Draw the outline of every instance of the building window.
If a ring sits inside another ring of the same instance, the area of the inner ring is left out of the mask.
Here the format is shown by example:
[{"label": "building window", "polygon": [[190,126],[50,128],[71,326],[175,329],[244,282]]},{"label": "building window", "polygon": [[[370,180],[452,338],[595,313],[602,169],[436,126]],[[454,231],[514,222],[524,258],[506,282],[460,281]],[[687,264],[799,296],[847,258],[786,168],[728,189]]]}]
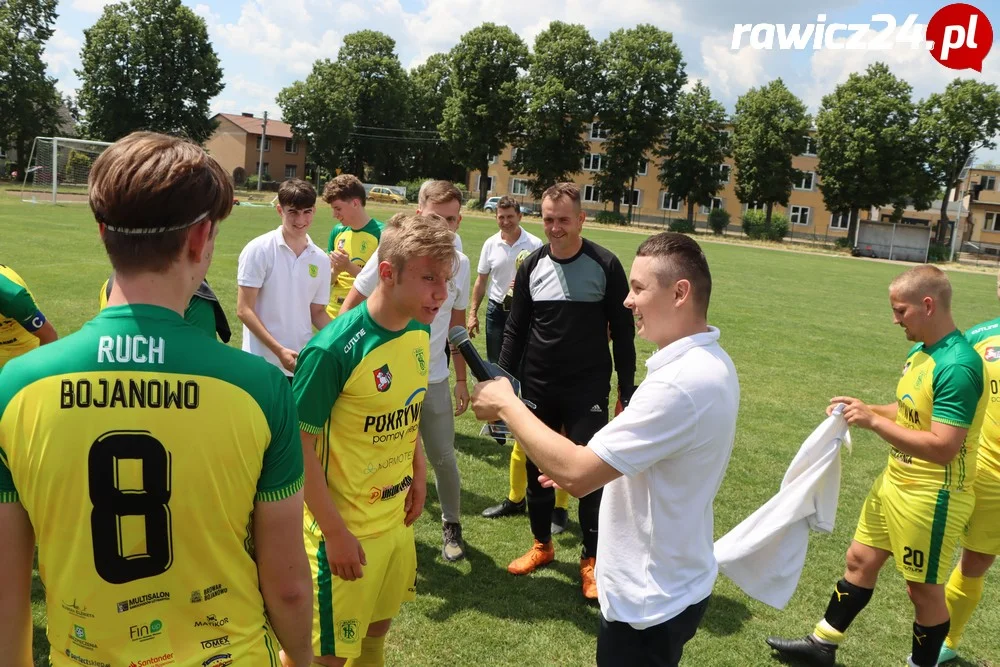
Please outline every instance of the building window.
[{"label": "building window", "polygon": [[805,146],[803,150],[802,155],[807,156],[816,156],[816,140],[812,137],[808,136],[804,137],[805,141]]},{"label": "building window", "polygon": [[488,159],[488,164],[492,165],[496,163],[496,155],[489,154]]},{"label": "building window", "polygon": [[595,186],[591,185],[584,186],[583,201],[587,202],[596,203],[601,201],[600,192]]},{"label": "building window", "polygon": [[682,197],[674,195],[668,192],[663,192],[661,195],[661,202],[660,209],[668,211],[679,211],[681,207]]},{"label": "building window", "polygon": [[637,173],[638,176],[644,176],[648,174],[648,160],[641,160],[639,166]]},{"label": "building window", "polygon": [[815,177],[815,172],[808,171],[810,172],[801,172],[801,180],[793,186],[797,190],[802,190],[811,191],[813,188]]},{"label": "building window", "polygon": [[597,122],[591,123],[590,140],[603,140],[607,138],[607,130],[602,127],[601,123]]},{"label": "building window", "polygon": [[[264,141],[264,152],[269,152],[271,149],[271,138],[267,137]],[[261,148],[261,138],[258,134],[256,142],[256,148],[259,152]]]},{"label": "building window", "polygon": [[720,183],[726,184],[730,182],[730,178],[731,166],[727,164],[719,165],[720,174]]},{"label": "building window", "polygon": [[[488,176],[487,192],[493,192],[494,180],[494,176]],[[479,192],[481,184],[481,175],[477,175],[475,189],[473,190],[477,193]]]},{"label": "building window", "polygon": [[839,213],[832,213],[830,227],[832,229],[848,230],[851,214],[850,212],[841,212]]},{"label": "building window", "polygon": [[731,140],[731,130],[720,130],[719,133],[721,141],[721,145],[724,150],[728,150]]},{"label": "building window", "polygon": [[709,206],[701,206],[701,213],[707,215],[711,210],[720,209],[724,208],[724,204],[722,199],[717,197],[713,197]]},{"label": "building window", "polygon": [[794,205],[790,207],[790,220],[793,224],[805,226],[810,224],[811,208],[804,206],[796,206]]},{"label": "building window", "polygon": [[290,165],[286,165],[284,175],[286,179],[297,178],[297,165],[292,164]]},{"label": "building window", "polygon": [[1000,212],[987,212],[985,215],[985,220],[984,229],[987,231],[1000,231]]},{"label": "building window", "polygon": [[270,180],[269,167],[269,163],[264,161],[262,171],[259,160],[256,164],[254,175],[258,173],[262,174],[264,180]]},{"label": "building window", "polygon": [[992,176],[982,175],[980,179],[981,190],[996,190],[996,177]]},{"label": "building window", "polygon": [[631,192],[631,199],[628,192],[623,193],[621,203],[626,206],[630,204],[634,207],[637,207],[641,205],[641,190],[637,189],[633,189]]},{"label": "building window", "polygon": [[749,202],[744,204],[744,211],[756,210],[757,211],[766,211],[766,204],[759,202]]},{"label": "building window", "polygon": [[294,154],[298,153],[297,141],[291,139],[287,139],[285,143],[285,152],[290,154]]},{"label": "building window", "polygon": [[511,178],[511,194],[516,195],[528,195],[528,188],[527,179]]},{"label": "building window", "polygon": [[583,171],[600,171],[601,167],[601,162],[602,154],[587,154],[583,160]]},{"label": "building window", "polygon": [[519,152],[521,149],[517,147],[513,147],[511,151],[511,161],[516,161],[518,156]]}]

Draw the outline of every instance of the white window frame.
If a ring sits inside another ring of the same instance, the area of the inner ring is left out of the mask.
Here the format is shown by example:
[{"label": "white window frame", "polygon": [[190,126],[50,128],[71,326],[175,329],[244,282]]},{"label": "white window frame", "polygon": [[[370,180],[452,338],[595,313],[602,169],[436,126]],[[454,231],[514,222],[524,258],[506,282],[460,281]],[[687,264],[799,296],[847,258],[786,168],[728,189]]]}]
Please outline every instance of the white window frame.
[{"label": "white window frame", "polygon": [[[680,211],[683,200],[681,197],[672,194],[666,191],[661,191],[659,198],[659,209],[663,211],[669,211],[676,212]],[[665,205],[668,197],[671,197],[671,203],[675,204],[676,207],[670,207]]]},{"label": "white window frame", "polygon": [[646,176],[648,173],[648,165],[649,161],[644,158],[641,162],[640,168],[637,172],[636,176]]},{"label": "white window frame", "polygon": [[513,147],[511,151],[511,161],[517,160],[516,159],[518,153],[521,149],[517,147]]},{"label": "white window frame", "polygon": [[[268,153],[271,149],[271,138],[267,136],[264,140],[264,147],[263,151]],[[261,135],[257,135],[256,140],[256,150],[259,151],[261,150]]]},{"label": "white window frame", "polygon": [[719,170],[724,173],[725,176],[724,180],[719,181],[724,184],[728,184],[731,180],[731,176],[732,166],[728,164],[719,164]]},{"label": "white window frame", "polygon": [[[789,208],[789,220],[793,225],[807,226],[811,224],[811,216],[812,208],[808,206],[792,205]],[[806,222],[801,222],[802,215],[804,211]]]},{"label": "white window frame", "polygon": [[806,156],[816,156],[816,141],[814,137],[810,136],[805,136],[806,144],[801,155]]},{"label": "white window frame", "polygon": [[[298,142],[293,139],[287,139],[285,143],[285,154],[298,154]],[[292,150],[289,150],[289,146],[291,146]]]},{"label": "white window frame", "polygon": [[[601,170],[601,165],[603,154],[599,153],[591,153],[584,156],[581,170],[591,172],[597,172]],[[590,162],[590,167],[586,166],[588,161]],[[594,165],[596,160],[596,168]]]},{"label": "white window frame", "polygon": [[297,178],[297,165],[293,164],[285,164],[284,179]]},{"label": "white window frame", "polygon": [[766,212],[766,203],[754,202],[748,202],[743,204],[743,208],[744,212],[752,210]]},{"label": "white window frame", "polygon": [[488,164],[492,165],[496,163],[497,157],[496,155],[489,155],[488,158]]},{"label": "white window frame", "polygon": [[[492,193],[494,184],[494,176],[490,175],[486,177],[489,179],[488,184],[487,193]],[[478,193],[480,189],[482,174],[477,174],[476,184],[474,190],[475,193]]]},{"label": "white window frame", "polygon": [[[642,206],[642,189],[631,189],[632,198],[632,208],[641,207]],[[628,198],[629,194],[627,190],[622,196],[621,202],[623,206],[628,206],[629,204]]]},{"label": "white window frame", "polygon": [[[802,171],[802,179],[797,183],[792,185],[794,190],[803,191],[812,191],[815,189],[816,181],[816,173],[813,171]],[[802,187],[808,177],[809,181],[809,187]]]},{"label": "white window frame", "polygon": [[602,200],[598,188],[593,185],[589,184],[584,186],[582,198],[582,201],[590,203],[600,203]]},{"label": "white window frame", "polygon": [[[984,218],[984,231],[995,232],[1000,232],[1000,211],[986,211]],[[991,223],[991,217],[992,219],[992,226]]]},{"label": "white window frame", "polygon": [[992,175],[980,175],[980,181],[983,185],[982,190],[996,190],[996,176]]},{"label": "white window frame", "polygon": [[607,131],[601,127],[601,123],[595,121],[590,124],[590,129],[589,136],[591,141],[604,141],[607,137]]},{"label": "white window frame", "polygon": [[851,216],[851,211],[837,213],[837,212],[832,213],[829,228],[839,230],[848,230]]},{"label": "white window frame", "polygon": [[524,196],[528,194],[528,183],[527,179],[524,179],[512,177],[510,183],[510,194]]},{"label": "white window frame", "polygon": [[700,208],[701,214],[708,215],[712,210],[724,208],[724,199],[717,197],[713,197],[710,205],[708,206],[702,205]]}]

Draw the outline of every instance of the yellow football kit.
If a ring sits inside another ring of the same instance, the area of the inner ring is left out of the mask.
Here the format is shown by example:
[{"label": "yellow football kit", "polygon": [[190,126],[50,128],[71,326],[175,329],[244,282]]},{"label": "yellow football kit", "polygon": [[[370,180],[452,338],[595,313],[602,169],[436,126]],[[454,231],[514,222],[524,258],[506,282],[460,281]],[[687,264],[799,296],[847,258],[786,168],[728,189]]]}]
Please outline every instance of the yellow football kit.
[{"label": "yellow football kit", "polygon": [[[347,254],[351,263],[360,268],[364,266],[375,252],[380,241],[382,226],[380,222],[372,218],[365,226],[358,230],[342,224],[335,225],[330,234],[328,244],[327,252],[340,251]],[[327,311],[331,318],[337,318],[341,306],[354,283],[355,277],[343,270],[334,279],[331,284],[331,296]]]},{"label": "yellow football kit", "polygon": [[316,654],[352,658],[359,656],[369,623],[394,617],[402,603],[415,597],[416,554],[412,528],[404,527],[404,502],[413,478],[413,459],[421,409],[426,392],[430,359],[428,327],[413,321],[401,331],[388,331],[371,319],[366,301],[321,330],[299,354],[292,388],[298,410],[300,430],[317,435],[315,451],[324,471],[331,499],[350,532],[361,542],[367,561],[362,578],[347,582],[332,575],[326,554],[326,540],[307,507],[304,524],[306,549],[310,557],[315,586],[313,643]]},{"label": "yellow football kit", "polygon": [[41,328],[46,322],[25,282],[12,268],[0,264],[0,369],[7,361],[39,347],[40,341],[33,333]]},{"label": "yellow football kit", "polygon": [[962,449],[948,465],[941,465],[913,457],[893,448],[886,469],[875,482],[863,507],[855,538],[863,544],[892,552],[898,569],[909,582],[943,584],[948,573],[953,553],[967,524],[975,502],[973,487],[976,477],[976,457],[987,398],[983,390],[987,381],[981,358],[957,329],[930,347],[918,343],[910,351],[897,386],[897,424],[908,429],[930,431],[932,421],[968,429]]},{"label": "yellow football kit", "polygon": [[263,360],[216,342],[188,324],[176,312],[149,304],[107,307],[78,332],[7,365],[0,376],[0,502],[23,504],[36,534],[41,581],[45,584],[51,664],[58,667],[73,665],[215,667],[232,664],[278,665],[278,645],[268,626],[253,555],[252,514],[256,502],[279,501],[299,491],[303,481],[302,454],[291,391],[281,372]]}]

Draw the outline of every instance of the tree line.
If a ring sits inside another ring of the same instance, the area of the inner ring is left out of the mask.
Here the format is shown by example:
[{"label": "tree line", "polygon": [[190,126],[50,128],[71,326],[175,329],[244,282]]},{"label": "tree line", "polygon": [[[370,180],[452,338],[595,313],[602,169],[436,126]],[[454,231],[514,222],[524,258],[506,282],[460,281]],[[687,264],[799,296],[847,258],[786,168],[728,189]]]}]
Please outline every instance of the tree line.
[{"label": "tree line", "polygon": [[[849,214],[852,234],[859,211],[878,206],[925,208],[941,197],[941,222],[947,222],[947,200],[959,182],[959,174],[974,151],[995,148],[1000,125],[1000,93],[996,85],[956,78],[942,91],[914,101],[911,86],[880,62],[852,75],[823,99],[814,118],[780,78],[740,95],[731,117],[701,81],[689,85],[684,58],[671,33],[647,24],[616,31],[599,43],[583,26],[554,21],[536,37],[532,49],[508,27],[487,22],[465,33],[448,53],[435,54],[409,72],[401,65],[393,38],[369,29],[347,35],[335,59],[317,59],[307,77],[282,89],[276,97],[284,119],[309,146],[309,160],[326,173],[347,172],[386,184],[424,177],[463,180],[466,169],[487,173],[491,158],[510,145],[516,149],[506,164],[536,198],[547,186],[579,172],[590,148],[586,133],[596,119],[596,132],[605,139],[594,186],[616,211],[633,205],[632,185],[641,165],[654,160],[664,189],[688,203],[688,219],[693,219],[695,205],[708,205],[729,177],[719,166],[731,156],[738,199],[764,207],[768,222],[775,205],[787,206],[794,185],[804,177],[791,163],[810,143],[819,160],[820,187],[828,210]],[[223,73],[203,20],[177,0],[133,0],[109,6],[85,35],[76,101],[83,135],[111,141],[139,128],[182,134],[202,143],[213,133],[207,103],[223,90]],[[40,58],[55,19],[55,0],[10,0],[0,7],[0,148],[15,145],[22,156],[24,142],[52,125],[62,101]],[[489,180],[481,178],[478,197],[485,201]]]}]

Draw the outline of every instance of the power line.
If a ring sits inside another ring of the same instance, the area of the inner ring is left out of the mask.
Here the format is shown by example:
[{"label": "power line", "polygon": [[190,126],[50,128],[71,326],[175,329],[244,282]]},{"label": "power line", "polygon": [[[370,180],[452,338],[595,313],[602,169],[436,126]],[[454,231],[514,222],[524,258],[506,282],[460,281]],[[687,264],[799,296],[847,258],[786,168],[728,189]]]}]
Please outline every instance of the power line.
[{"label": "power line", "polygon": [[442,140],[437,138],[409,137],[384,135],[380,135],[352,132],[348,136],[360,138],[376,139],[390,141],[416,143],[426,143],[435,144],[442,143]]},{"label": "power line", "polygon": [[432,134],[440,136],[440,132],[435,130],[422,130],[406,128],[379,127],[375,126],[356,125],[353,127],[362,129],[393,132],[419,133],[424,134]]}]

